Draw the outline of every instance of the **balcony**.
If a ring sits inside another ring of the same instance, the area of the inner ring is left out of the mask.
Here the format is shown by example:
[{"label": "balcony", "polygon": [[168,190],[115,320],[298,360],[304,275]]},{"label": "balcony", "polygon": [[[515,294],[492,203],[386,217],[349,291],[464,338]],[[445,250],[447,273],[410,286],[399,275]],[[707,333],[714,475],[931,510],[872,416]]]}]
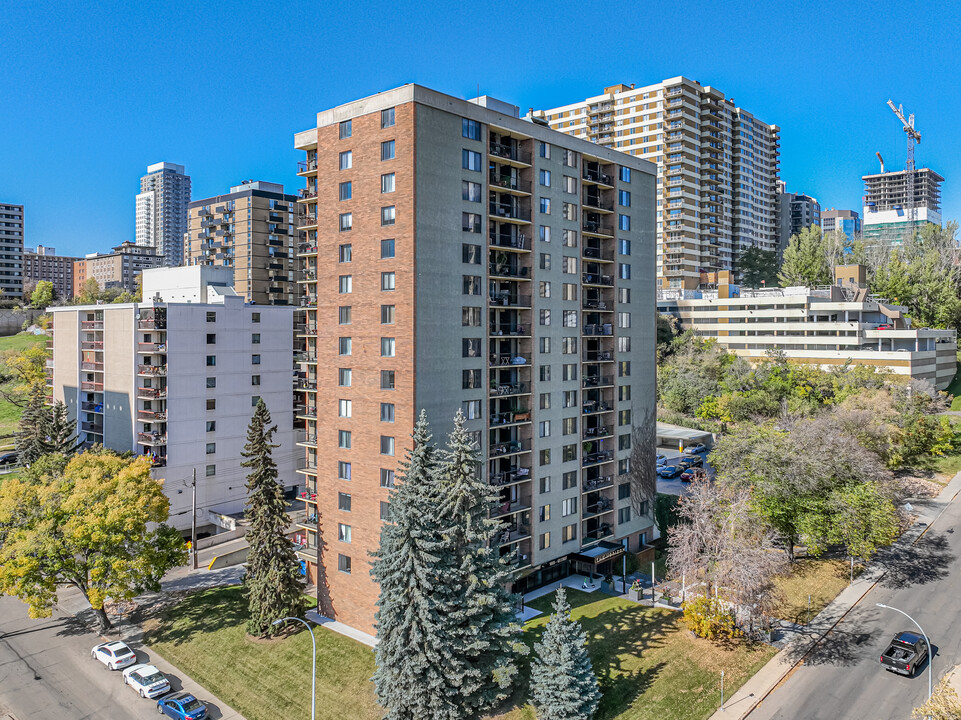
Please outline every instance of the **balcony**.
[{"label": "balcony", "polygon": [[[497,278],[514,278],[525,281],[530,280],[530,269],[527,267],[521,267],[509,262],[496,262],[494,263],[489,263],[489,276]],[[515,255],[512,257],[519,257]]]},{"label": "balcony", "polygon": [[586,454],[582,457],[582,466],[586,467],[611,462],[614,460],[613,451],[600,451]]},{"label": "balcony", "polygon": [[489,295],[489,305],[499,307],[531,308],[531,296],[527,295],[514,294],[509,291],[498,291]]},{"label": "balcony", "polygon": [[613,499],[601,496],[596,499],[593,503],[584,506],[582,515],[582,519],[594,518],[613,511],[614,507]]},{"label": "balcony", "polygon": [[588,182],[609,186],[614,187],[614,180],[612,176],[602,172],[596,167],[592,167],[593,163],[585,163],[582,175],[582,179]]},{"label": "balcony", "polygon": [[582,225],[582,229],[585,234],[602,236],[607,237],[614,237],[614,229],[612,224],[602,222],[598,219],[591,218],[590,216],[585,215]]},{"label": "balcony", "polygon": [[499,220],[514,220],[519,222],[528,223],[531,221],[531,210],[522,208],[517,204],[492,201],[489,205],[489,211],[490,215]]},{"label": "balcony", "polygon": [[105,344],[101,341],[81,341],[80,345],[82,350],[103,350]]},{"label": "balcony", "polygon": [[166,387],[162,388],[155,388],[141,387],[137,389],[137,397],[141,399],[162,399],[167,397],[167,391]]},{"label": "balcony", "polygon": [[98,434],[103,435],[103,423],[87,422],[81,422],[81,429],[85,432],[89,432]]},{"label": "balcony", "polygon": [[318,224],[318,219],[316,215],[310,214],[306,214],[299,218],[298,217],[299,228],[305,228],[316,227]]},{"label": "balcony", "polygon": [[614,362],[614,357],[613,352],[609,351],[586,351],[582,353],[583,362],[587,363]]},{"label": "balcony", "polygon": [[166,330],[166,317],[163,318],[156,318],[140,319],[138,322],[138,328],[145,330]]},{"label": "balcony", "polygon": [[603,262],[613,262],[615,258],[615,254],[613,249],[605,249],[597,246],[585,245],[582,249],[582,255],[585,259]]},{"label": "balcony", "polygon": [[491,141],[489,147],[489,154],[495,158],[512,162],[520,163],[529,166],[531,162],[531,154],[518,148],[515,143],[507,143]]},{"label": "balcony", "polygon": [[307,256],[316,255],[318,251],[318,247],[316,243],[300,243],[298,246],[298,254],[302,256]]},{"label": "balcony", "polygon": [[297,173],[300,174],[312,172],[316,171],[318,168],[317,158],[316,157],[303,161],[299,161]]},{"label": "balcony", "polygon": [[530,327],[520,324],[508,322],[503,323],[491,322],[489,328],[489,337],[530,337]]},{"label": "balcony", "polygon": [[138,434],[138,443],[143,445],[152,446],[165,446],[167,441],[167,437],[165,433],[155,432],[142,432]]},{"label": "balcony", "polygon": [[103,391],[103,382],[81,381],[81,390],[88,391],[99,392]]},{"label": "balcony", "polygon": [[609,287],[613,287],[614,283],[613,276],[593,273],[582,273],[582,280],[583,284]]},{"label": "balcony", "polygon": [[587,207],[609,213],[614,211],[614,205],[612,201],[605,200],[600,193],[584,192],[582,196],[582,204]]},{"label": "balcony", "polygon": [[149,457],[151,461],[151,466],[155,468],[162,467],[166,467],[166,455],[154,453],[149,455],[145,455],[145,457]]},{"label": "balcony", "polygon": [[90,412],[94,413],[103,414],[103,403],[91,402],[85,402],[87,401],[81,403],[81,409],[86,412]]},{"label": "balcony", "polygon": [[499,518],[508,516],[513,514],[531,509],[531,503],[529,499],[525,499],[512,502],[508,501],[499,503],[495,503],[491,506],[491,510],[490,514],[492,518]]},{"label": "balcony", "polygon": [[529,181],[525,181],[513,176],[507,175],[498,175],[493,169],[489,174],[489,184],[492,188],[526,194],[529,195],[532,190],[532,183]]},{"label": "balcony", "polygon": [[613,327],[611,323],[604,323],[602,324],[586,324],[583,326],[582,333],[585,336],[612,336],[613,332]]},{"label": "balcony", "polygon": [[308,379],[300,379],[296,384],[296,390],[317,391],[317,384],[316,380]]},{"label": "balcony", "polygon": [[516,226],[509,225],[510,232],[504,232],[504,226],[499,230],[491,229],[489,236],[489,245],[496,247],[518,250],[527,250],[527,235],[519,231]]},{"label": "balcony", "polygon": [[530,472],[530,468],[525,467],[512,466],[505,470],[490,473],[489,479],[491,486],[503,486],[515,483],[529,481],[531,480]]},{"label": "balcony", "polygon": [[515,383],[497,384],[491,385],[490,394],[491,397],[506,397],[529,394],[530,392],[530,387],[528,383],[520,382]]},{"label": "balcony", "polygon": [[167,418],[167,414],[166,411],[158,411],[141,409],[137,411],[137,420],[144,422],[166,422]]},{"label": "balcony", "polygon": [[582,387],[586,389],[610,386],[612,386],[614,380],[613,376],[585,375],[582,379]]},{"label": "balcony", "polygon": [[166,376],[167,372],[167,367],[165,363],[161,365],[138,365],[138,375],[142,376],[155,377]]},{"label": "balcony", "polygon": [[609,487],[613,487],[614,483],[614,475],[605,475],[583,480],[582,489],[584,493],[593,492],[604,489]]},{"label": "balcony", "polygon": [[104,371],[104,362],[81,362],[81,370],[87,371],[102,372]]},{"label": "balcony", "polygon": [[607,523],[602,523],[598,528],[584,533],[583,538],[584,544],[592,544],[610,536],[613,534],[613,529],[611,525]]},{"label": "balcony", "polygon": [[166,353],[166,343],[138,342],[138,353],[152,354],[157,353]]},{"label": "balcony", "polygon": [[85,331],[96,330],[103,330],[104,326],[103,320],[94,320],[90,321],[81,321],[81,329]]},{"label": "balcony", "polygon": [[531,362],[530,358],[523,355],[510,353],[504,354],[491,354],[489,361],[489,367],[495,368],[500,367],[517,367],[528,366]]},{"label": "balcony", "polygon": [[512,544],[530,538],[530,531],[528,527],[524,525],[518,525],[503,530],[496,540],[500,546]]},{"label": "balcony", "polygon": [[317,406],[301,405],[296,412],[297,417],[301,417],[309,419],[314,419],[317,415]]},{"label": "balcony", "polygon": [[489,458],[504,457],[530,452],[530,441],[525,442],[520,440],[513,440],[511,441],[491,444],[489,448]]}]

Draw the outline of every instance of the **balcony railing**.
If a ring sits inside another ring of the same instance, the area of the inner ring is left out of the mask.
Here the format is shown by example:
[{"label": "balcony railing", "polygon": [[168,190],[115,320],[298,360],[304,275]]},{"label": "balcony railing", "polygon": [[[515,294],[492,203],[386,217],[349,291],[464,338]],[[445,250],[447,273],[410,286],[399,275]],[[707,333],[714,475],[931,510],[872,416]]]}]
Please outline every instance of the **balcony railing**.
[{"label": "balcony railing", "polygon": [[490,484],[494,486],[500,486],[510,484],[516,482],[526,481],[531,479],[530,472],[530,468],[526,467],[514,467],[508,470],[496,472],[490,474]]},{"label": "balcony railing", "polygon": [[305,214],[298,219],[299,227],[306,227],[315,226],[319,223],[316,215],[309,214]]},{"label": "balcony railing", "polygon": [[584,193],[583,197],[582,204],[589,207],[598,208],[609,211],[613,211],[614,207],[612,202],[605,201],[599,194]]},{"label": "balcony railing", "polygon": [[613,385],[613,376],[601,376],[587,375],[582,378],[582,388],[591,388]]},{"label": "balcony railing", "polygon": [[592,453],[585,454],[582,459],[582,465],[586,467],[586,466],[609,462],[613,461],[613,451],[600,451]]},{"label": "balcony railing", "polygon": [[583,328],[583,335],[588,336],[611,336],[613,333],[613,329],[612,324],[608,323],[602,324],[585,324]]},{"label": "balcony railing", "polygon": [[317,357],[316,353],[304,352],[296,352],[295,355],[295,362],[302,363],[317,363]]},{"label": "balcony railing", "polygon": [[81,422],[81,429],[86,432],[90,432],[99,434],[103,435],[103,424],[99,423],[85,422]]},{"label": "balcony railing", "polygon": [[166,398],[167,394],[167,388],[152,388],[142,387],[137,389],[137,395],[139,398],[156,399]]},{"label": "balcony railing", "polygon": [[489,302],[491,305],[505,307],[518,307],[531,308],[531,296],[527,295],[516,295],[506,291],[501,291],[489,295]]},{"label": "balcony railing", "polygon": [[298,173],[310,172],[316,170],[318,166],[316,157],[312,159],[298,162]]},{"label": "balcony railing", "polygon": [[508,176],[497,176],[492,171],[489,175],[489,183],[492,188],[502,188],[531,194],[532,188],[531,182]]},{"label": "balcony railing", "polygon": [[103,350],[105,344],[101,341],[81,341],[81,349],[86,350]]},{"label": "balcony railing", "polygon": [[103,372],[104,368],[104,362],[81,362],[81,370],[88,371]]},{"label": "balcony railing", "polygon": [[492,458],[526,452],[530,452],[530,442],[516,441],[509,441],[490,445],[489,450],[489,457]]},{"label": "balcony railing", "polygon": [[614,261],[614,250],[608,250],[597,247],[585,246],[582,250],[582,256],[588,259],[610,261]]},{"label": "balcony railing", "polygon": [[607,185],[613,186],[613,178],[609,175],[596,170],[585,167],[582,176],[584,180]]},{"label": "balcony railing", "polygon": [[138,420],[149,422],[166,422],[167,418],[167,414],[166,411],[157,411],[140,409],[137,413]]},{"label": "balcony railing", "polygon": [[489,335],[493,337],[514,336],[526,336],[530,334],[530,330],[529,326],[511,323],[491,323],[489,329]]},{"label": "balcony railing", "polygon": [[584,219],[582,226],[583,232],[610,236],[614,236],[614,230],[612,225],[594,220]]},{"label": "balcony railing", "polygon": [[612,431],[610,427],[606,426],[597,426],[593,427],[585,427],[583,431],[583,438],[587,440],[608,437],[612,435]]},{"label": "balcony railing", "polygon": [[493,396],[508,396],[526,394],[530,394],[529,383],[517,382],[519,383],[503,384],[492,385],[490,395]]},{"label": "balcony railing", "polygon": [[613,500],[605,497],[601,497],[595,502],[589,505],[585,505],[584,508],[582,518],[586,519],[587,518],[594,517],[613,511],[614,507]]},{"label": "balcony railing", "polygon": [[586,351],[582,353],[583,361],[588,363],[605,362],[614,362],[614,357],[613,352],[609,351]]},{"label": "balcony railing", "polygon": [[489,213],[496,218],[520,220],[526,222],[530,222],[531,218],[531,211],[509,203],[495,202],[490,202],[489,209]]},{"label": "balcony railing", "polygon": [[103,382],[81,381],[81,390],[99,392],[103,390]]},{"label": "balcony railing", "polygon": [[138,375],[155,376],[166,376],[167,372],[167,366],[165,365],[138,365]]},{"label": "balcony railing", "polygon": [[94,402],[85,402],[87,401],[81,403],[81,408],[83,411],[103,414],[103,404]]},{"label": "balcony railing", "polygon": [[138,434],[138,443],[146,445],[166,445],[167,437],[165,433],[146,433],[142,432]]},{"label": "balcony railing", "polygon": [[[518,267],[508,263],[489,263],[489,273],[491,276],[506,277],[513,277],[523,279],[528,279],[530,274],[529,267]],[[515,254],[514,257],[520,257]]]},{"label": "balcony railing", "polygon": [[81,328],[84,330],[103,330],[104,325],[103,320],[95,320],[91,321],[81,321]]},{"label": "balcony railing", "polygon": [[516,232],[516,226],[511,226],[515,231],[510,233],[493,230],[489,233],[489,242],[491,246],[519,249],[523,250],[527,248],[527,238],[526,233]]},{"label": "balcony railing", "polygon": [[489,360],[489,367],[496,367],[523,366],[530,364],[531,360],[526,356],[514,354],[492,354]]},{"label": "balcony railing", "polygon": [[613,475],[606,475],[584,480],[582,487],[584,492],[591,492],[604,489],[608,487],[612,487],[614,483],[614,479]]},{"label": "balcony railing", "polygon": [[496,158],[501,158],[520,162],[529,165],[531,160],[531,153],[518,149],[515,145],[492,142],[489,147],[490,154]]},{"label": "balcony railing", "polygon": [[142,319],[138,321],[138,328],[141,329],[162,330],[166,330],[166,318],[161,319]]},{"label": "balcony railing", "polygon": [[138,344],[138,352],[145,353],[166,353],[166,343],[140,342]]},{"label": "balcony railing", "polygon": [[500,517],[531,509],[531,502],[528,498],[517,502],[494,503],[491,507],[491,517]]},{"label": "balcony railing", "polygon": [[611,305],[607,301],[590,299],[584,299],[582,303],[582,309],[605,310],[612,310]]},{"label": "balcony railing", "polygon": [[613,286],[614,284],[613,277],[609,275],[604,275],[592,273],[582,273],[582,283],[589,285]]}]

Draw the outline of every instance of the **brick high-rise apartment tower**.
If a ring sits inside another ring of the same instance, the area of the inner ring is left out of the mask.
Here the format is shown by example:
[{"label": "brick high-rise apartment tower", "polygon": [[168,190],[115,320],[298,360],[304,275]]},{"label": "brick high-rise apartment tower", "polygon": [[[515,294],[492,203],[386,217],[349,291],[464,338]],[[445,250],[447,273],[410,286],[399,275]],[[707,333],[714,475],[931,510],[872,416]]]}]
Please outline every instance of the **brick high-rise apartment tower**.
[{"label": "brick high-rise apartment tower", "polygon": [[565,135],[519,117],[516,107],[486,97],[467,102],[411,84],[319,113],[316,127],[296,135],[295,146],[307,153],[299,174],[305,177],[304,322],[301,374],[305,401],[300,413],[307,427],[306,487],[309,576],[318,580],[318,529],[321,536],[319,598],[321,611],[371,633],[378,590],[369,575],[369,553],[378,547],[381,523],[389,518],[389,494],[419,411],[427,410],[435,441],[442,444],[458,409],[463,411],[478,444],[483,474],[499,497],[491,512],[506,524],[498,543],[501,553],[517,552],[514,591],[530,590],[574,572],[620,572],[623,552],[645,552],[654,532],[651,504],[631,481],[632,428],[639,428],[638,471],[654,471],[654,211],[655,167],[644,160]]},{"label": "brick high-rise apartment tower", "polygon": [[681,76],[643,87],[620,84],[605,88],[603,94],[576,103],[534,113],[557,130],[657,163],[657,275],[661,287],[696,289],[701,280],[701,273],[737,269],[738,256],[753,245],[765,250],[779,249],[779,126],[762,122],[718,90]]}]

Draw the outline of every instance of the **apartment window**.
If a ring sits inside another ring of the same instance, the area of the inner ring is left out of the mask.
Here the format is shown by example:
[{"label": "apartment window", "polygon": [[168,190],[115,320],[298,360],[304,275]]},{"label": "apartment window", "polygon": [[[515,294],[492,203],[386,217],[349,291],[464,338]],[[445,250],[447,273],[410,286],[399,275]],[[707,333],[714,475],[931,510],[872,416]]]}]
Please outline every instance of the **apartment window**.
[{"label": "apartment window", "polygon": [[564,473],[562,477],[562,490],[568,490],[577,487],[577,471],[570,471]]},{"label": "apartment window", "polygon": [[539,281],[538,289],[539,297],[546,298],[551,297],[551,285],[550,281]]},{"label": "apartment window", "polygon": [[551,428],[549,420],[545,420],[540,422],[538,427],[539,435],[542,438],[551,436],[550,435]]},{"label": "apartment window", "polygon": [[463,278],[463,295],[481,295],[481,280],[480,276],[464,275]]},{"label": "apartment window", "polygon": [[539,369],[539,376],[541,382],[549,382],[551,379],[551,365],[541,365]]},{"label": "apartment window", "polygon": [[564,391],[562,395],[562,406],[565,408],[575,407],[577,404],[577,391]]},{"label": "apartment window", "polygon": [[628,167],[620,167],[620,181],[626,183],[631,183],[631,169]]},{"label": "apartment window", "polygon": [[216,386],[216,377],[207,377],[206,380],[206,386],[208,389],[211,388],[215,388]]},{"label": "apartment window", "polygon": [[630,304],[631,301],[630,288],[618,288],[618,302],[624,304]]},{"label": "apartment window", "polygon": [[391,518],[390,515],[390,506],[389,502],[381,501],[380,504],[380,520],[382,521],[389,522]]},{"label": "apartment window", "polygon": [[206,400],[206,410],[216,410],[216,399],[212,398]]},{"label": "apartment window", "polygon": [[480,172],[483,170],[481,153],[464,149],[462,152],[462,167],[467,170]]},{"label": "apartment window", "polygon": [[338,554],[338,571],[342,572],[346,574],[351,574],[351,558],[348,556],[342,554]]},{"label": "apartment window", "polygon": [[631,207],[631,193],[626,190],[618,190],[618,204],[623,207]]},{"label": "apartment window", "polygon": [[260,386],[261,382],[261,376],[258,374],[251,376],[251,385],[254,386]]},{"label": "apartment window", "polygon": [[339,368],[338,372],[339,382],[339,386],[344,387],[350,387],[352,382],[352,368]]},{"label": "apartment window", "polygon": [[622,255],[631,255],[631,241],[627,239],[619,239],[619,253]]},{"label": "apartment window", "polygon": [[479,203],[482,199],[481,191],[482,187],[481,184],[464,180],[466,181],[462,181],[462,199],[466,201]]},{"label": "apartment window", "polygon": [[628,336],[621,336],[617,338],[617,346],[618,352],[626,353],[631,351],[631,338]]},{"label": "apartment window", "polygon": [[631,482],[626,482],[618,485],[618,499],[621,500],[629,499],[631,495]]},{"label": "apartment window", "polygon": [[216,475],[216,464],[208,464],[205,468],[205,477],[211,477]]},{"label": "apartment window", "polygon": [[566,202],[562,204],[562,215],[565,220],[573,221],[577,221],[577,206],[574,204]]},{"label": "apartment window", "polygon": [[631,312],[619,312],[617,314],[618,328],[631,328]]},{"label": "apartment window", "polygon": [[339,215],[339,229],[341,232],[350,231],[352,228],[352,213],[343,213]]},{"label": "apartment window", "polygon": [[216,421],[206,421],[206,432],[215,432],[216,430]]},{"label": "apartment window", "polygon": [[481,246],[465,243],[462,246],[462,262],[470,264],[481,264]]},{"label": "apartment window", "polygon": [[381,222],[382,226],[389,226],[395,224],[396,216],[396,211],[395,206],[386,206],[381,208]]},{"label": "apartment window", "polygon": [[351,324],[352,314],[352,306],[339,306],[338,311],[338,318],[339,324],[344,325]]},{"label": "apartment window", "polygon": [[618,225],[620,230],[625,231],[630,231],[631,227],[630,216],[622,214],[620,214],[618,218]]},{"label": "apartment window", "polygon": [[339,139],[345,139],[351,137],[352,133],[352,120],[347,120],[339,123]]},{"label": "apartment window", "polygon": [[540,522],[544,522],[550,520],[550,503],[539,507],[538,518]]},{"label": "apartment window", "polygon": [[539,455],[539,466],[542,467],[551,464],[551,450],[548,448],[540,450]]},{"label": "apartment window", "polygon": [[210,367],[215,366],[216,366],[216,356],[214,355],[207,355],[206,358],[206,366]]},{"label": "apartment window", "polygon": [[626,263],[619,263],[619,277],[623,280],[627,280],[631,278],[631,265]]},{"label": "apartment window", "polygon": [[381,324],[395,324],[395,305],[381,305]]},{"label": "apartment window", "polygon": [[395,338],[391,337],[381,337],[381,357],[394,357],[396,346]]},{"label": "apartment window", "polygon": [[630,361],[620,361],[618,364],[618,377],[629,377],[631,373],[631,365]]},{"label": "apartment window", "polygon": [[573,230],[566,229],[562,231],[562,245],[565,247],[577,247],[577,231]]},{"label": "apartment window", "polygon": [[251,364],[254,365],[260,365],[261,363],[261,355],[257,354],[253,354],[252,356],[251,354]]},{"label": "apartment window", "polygon": [[550,171],[542,168],[539,172],[539,181],[540,185],[546,187],[550,187],[551,183],[551,175]]},{"label": "apartment window", "polygon": [[381,160],[383,161],[390,160],[395,158],[395,140],[389,140],[381,143]]},{"label": "apartment window", "polygon": [[577,379],[577,366],[576,362],[571,364],[564,364],[562,367],[562,381],[573,381]]},{"label": "apartment window", "polygon": [[551,393],[548,392],[544,393],[539,393],[539,405],[540,409],[550,409],[551,405]]},{"label": "apartment window", "polygon": [[389,173],[381,175],[381,193],[393,193],[395,190],[395,173]]},{"label": "apartment window", "polygon": [[351,449],[351,432],[346,430],[338,430],[338,447],[341,449]]},{"label": "apartment window", "polygon": [[574,151],[565,149],[563,150],[562,161],[565,166],[570,167],[576,167],[576,155]]},{"label": "apartment window", "polygon": [[576,523],[562,527],[562,543],[567,543],[572,541],[576,541],[577,537],[577,527]]},{"label": "apartment window", "polygon": [[211,323],[216,322],[216,318],[217,314],[218,313],[210,311],[206,312],[206,322]]},{"label": "apartment window", "polygon": [[562,299],[566,301],[577,301],[577,285],[572,283],[564,283],[562,286]]},{"label": "apartment window", "polygon": [[216,334],[214,333],[210,333],[206,334],[206,344],[216,344]]},{"label": "apartment window", "polygon": [[569,435],[576,434],[577,430],[577,417],[571,417],[569,418],[564,418],[562,421],[562,435]]},{"label": "apartment window", "polygon": [[481,127],[479,122],[464,118],[462,120],[462,137],[473,140],[481,140]]},{"label": "apartment window", "polygon": [[380,420],[383,422],[393,423],[395,420],[395,406],[391,403],[380,403]]},{"label": "apartment window", "polygon": [[252,323],[260,323],[261,321],[261,313],[259,312],[253,312],[251,315],[251,319]]},{"label": "apartment window", "polygon": [[388,436],[380,436],[380,453],[383,455],[393,456],[395,453],[394,437]]},{"label": "apartment window", "polygon": [[381,382],[380,386],[382,390],[395,390],[395,371],[391,370],[381,370],[380,373]]},{"label": "apartment window", "polygon": [[632,411],[629,409],[619,411],[618,416],[618,425],[622,427],[631,426],[631,415]]},{"label": "apartment window", "polygon": [[395,272],[381,272],[381,287],[382,291],[391,291],[395,290]]},{"label": "apartment window", "polygon": [[338,479],[349,481],[351,480],[351,463],[343,461],[338,461]]},{"label": "apartment window", "polygon": [[479,389],[482,387],[481,380],[481,371],[478,369],[471,369],[467,370],[462,370],[462,389]]},{"label": "apartment window", "polygon": [[551,323],[551,309],[543,309],[539,311],[539,324],[542,326],[549,326]]},{"label": "apartment window", "polygon": [[350,169],[352,166],[352,151],[344,151],[339,154],[339,169],[342,170]]},{"label": "apartment window", "polygon": [[539,352],[542,354],[546,354],[551,352],[551,338],[549,337],[543,336],[539,338]]},{"label": "apartment window", "polygon": [[539,156],[546,159],[550,159],[550,145],[545,142],[538,142],[539,152]]},{"label": "apartment window", "polygon": [[381,240],[381,259],[395,258],[395,243],[394,239]]},{"label": "apartment window", "polygon": [[551,255],[547,253],[540,253],[539,257],[539,261],[540,269],[545,270],[551,270]]},{"label": "apartment window", "polygon": [[481,215],[472,213],[462,213],[462,230],[467,232],[478,233],[482,233]]},{"label": "apartment window", "polygon": [[631,445],[631,434],[627,433],[628,434],[622,434],[618,436],[618,450],[625,450],[630,449]]},{"label": "apartment window", "polygon": [[574,256],[564,256],[562,259],[562,272],[565,274],[577,274],[577,258]]},{"label": "apartment window", "polygon": [[349,181],[345,182],[341,182],[339,185],[339,200],[342,201],[350,200],[352,196],[352,183]]},{"label": "apartment window", "polygon": [[462,401],[462,409],[465,419],[472,420],[481,418],[481,401],[479,400]]},{"label": "apartment window", "polygon": [[631,520],[631,507],[629,506],[618,508],[618,524],[622,524],[627,523]]},{"label": "apartment window", "polygon": [[380,469],[380,486],[386,488],[393,488],[395,479],[395,471],[388,469]]},{"label": "apartment window", "polygon": [[539,479],[539,493],[544,494],[549,493],[551,489],[551,480],[550,476],[546,476]]},{"label": "apartment window", "polygon": [[467,358],[481,357],[481,338],[462,338],[462,357]]},{"label": "apartment window", "polygon": [[477,307],[466,307],[462,307],[462,326],[467,327],[479,327],[481,323],[481,308]]},{"label": "apartment window", "polygon": [[339,399],[339,408],[338,413],[339,417],[348,418],[352,417],[352,401],[348,399]]},{"label": "apartment window", "polygon": [[339,523],[338,526],[338,540],[345,543],[351,543],[351,526],[345,524]]},{"label": "apartment window", "polygon": [[543,226],[543,225],[539,227],[539,237],[541,241],[549,243],[551,240],[551,230],[550,226]]},{"label": "apartment window", "polygon": [[340,511],[349,512],[351,511],[351,495],[343,492],[338,492],[338,508]]},{"label": "apartment window", "polygon": [[577,337],[563,337],[562,340],[562,354],[576,354],[577,350]]},{"label": "apartment window", "polygon": [[395,108],[388,108],[381,111],[381,127],[384,129],[395,125]]},{"label": "apartment window", "polygon": [[630,473],[630,458],[625,458],[618,461],[618,475],[624,475]]},{"label": "apartment window", "polygon": [[568,328],[573,328],[577,327],[577,316],[578,314],[576,310],[564,310],[562,317],[562,326]]},{"label": "apartment window", "polygon": [[216,443],[206,443],[205,454],[216,454]]},{"label": "apartment window", "polygon": [[339,294],[348,294],[352,292],[352,275],[340,275],[339,278]]},{"label": "apartment window", "polygon": [[572,497],[562,500],[562,511],[561,513],[562,517],[568,517],[577,512],[577,497]]},{"label": "apartment window", "polygon": [[576,194],[577,190],[577,182],[575,177],[565,175],[563,178],[563,184],[564,192],[568,194]]},{"label": "apartment window", "polygon": [[623,385],[618,387],[618,400],[622,402],[631,401],[631,385]]},{"label": "apartment window", "polygon": [[540,197],[540,212],[543,214],[550,214],[550,209],[551,203],[550,198]]}]

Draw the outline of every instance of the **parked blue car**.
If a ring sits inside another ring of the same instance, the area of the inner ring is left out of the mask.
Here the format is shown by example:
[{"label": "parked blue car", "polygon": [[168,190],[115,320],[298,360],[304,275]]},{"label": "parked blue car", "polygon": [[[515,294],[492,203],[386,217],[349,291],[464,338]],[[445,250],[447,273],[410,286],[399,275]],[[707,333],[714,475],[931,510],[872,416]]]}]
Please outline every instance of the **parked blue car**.
[{"label": "parked blue car", "polygon": [[160,699],[157,704],[158,712],[176,720],[204,720],[207,716],[207,707],[189,692],[178,692]]},{"label": "parked blue car", "polygon": [[658,468],[657,472],[660,477],[670,479],[679,475],[683,472],[684,468],[672,465],[665,465]]}]

